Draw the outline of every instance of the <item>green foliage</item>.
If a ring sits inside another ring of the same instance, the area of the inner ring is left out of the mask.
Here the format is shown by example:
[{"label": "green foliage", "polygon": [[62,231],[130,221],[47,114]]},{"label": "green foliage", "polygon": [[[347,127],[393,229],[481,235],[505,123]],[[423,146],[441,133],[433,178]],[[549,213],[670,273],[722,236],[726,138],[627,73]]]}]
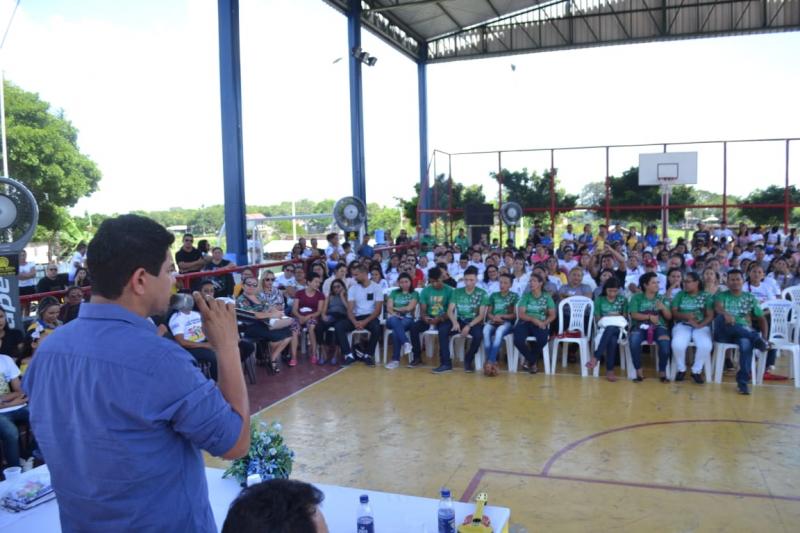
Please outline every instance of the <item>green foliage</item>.
[{"label": "green foliage", "polygon": [[[460,182],[452,181],[452,209],[464,209],[465,205],[476,203],[486,203],[486,199],[481,186],[477,185],[466,186]],[[430,203],[431,209],[446,209],[450,207],[449,200],[450,186],[449,181],[443,173],[435,177],[434,184],[429,186]],[[400,200],[405,218],[416,223],[417,211],[420,193],[420,183],[415,183],[414,187],[415,195],[409,200]],[[463,213],[453,214],[453,222],[464,219]]]},{"label": "green foliage", "polygon": [[28,92],[9,82],[5,82],[5,106],[7,118],[7,134],[9,165],[9,172],[13,178],[25,184],[33,193],[39,205],[40,215],[39,224],[52,231],[63,229],[72,221],[65,208],[74,206],[80,198],[88,195],[95,191],[101,178],[101,173],[93,161],[80,152],[77,142],[78,130],[64,116],[63,111],[51,112],[49,104],[39,99],[38,94]]},{"label": "green foliage", "polygon": [[[779,204],[773,208],[744,208],[741,210],[743,215],[750,219],[754,224],[765,225],[782,224],[784,219],[784,187],[773,185],[763,189],[757,189],[753,191],[745,198],[743,203],[748,204]],[[793,184],[789,188],[789,194],[790,202],[795,203],[800,203],[800,192]]]},{"label": "green foliage", "polygon": [[[528,168],[524,168],[520,171],[510,171],[504,168],[498,173],[490,173],[491,178],[502,181],[505,200],[517,202],[525,208],[549,208],[551,204],[550,178],[551,178],[550,170],[545,170],[541,176],[534,171],[529,173]],[[554,190],[557,208],[571,208],[577,205],[578,195],[567,194],[556,174]]]}]

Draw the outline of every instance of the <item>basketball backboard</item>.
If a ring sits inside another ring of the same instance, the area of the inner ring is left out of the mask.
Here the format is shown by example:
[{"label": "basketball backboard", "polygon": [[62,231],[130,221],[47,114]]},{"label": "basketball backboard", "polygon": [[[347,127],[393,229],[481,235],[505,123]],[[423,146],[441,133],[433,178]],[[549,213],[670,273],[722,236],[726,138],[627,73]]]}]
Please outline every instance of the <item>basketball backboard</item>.
[{"label": "basketball backboard", "polygon": [[639,186],[661,186],[666,178],[670,184],[697,184],[697,152],[668,152],[664,153],[639,154]]}]

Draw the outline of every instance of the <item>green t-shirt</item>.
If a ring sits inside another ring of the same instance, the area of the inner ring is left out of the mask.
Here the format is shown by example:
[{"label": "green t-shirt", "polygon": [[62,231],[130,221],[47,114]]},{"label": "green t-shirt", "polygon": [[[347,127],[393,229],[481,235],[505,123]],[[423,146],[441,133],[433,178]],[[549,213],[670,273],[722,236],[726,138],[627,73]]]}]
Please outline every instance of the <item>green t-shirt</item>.
[{"label": "green t-shirt", "polygon": [[494,315],[514,314],[514,308],[520,297],[514,292],[509,290],[507,295],[503,296],[501,292],[492,293],[489,298],[490,312]]},{"label": "green t-shirt", "polygon": [[705,316],[705,310],[713,307],[713,299],[705,292],[701,291],[694,295],[690,295],[684,291],[680,291],[673,299],[671,303],[672,308],[676,310],[680,313],[692,313],[695,320],[699,322],[703,320]]},{"label": "green t-shirt", "polygon": [[[659,321],[658,325],[663,326],[667,326],[663,316],[658,309],[657,302],[662,302],[665,307],[669,308],[669,302],[664,295],[657,295],[651,300],[647,299],[643,292],[639,292],[632,296],[628,306],[630,313],[645,313],[650,314],[653,312],[658,312]],[[637,326],[645,322],[642,321],[634,320],[634,325]]]},{"label": "green t-shirt", "polygon": [[[413,301],[419,301],[419,296],[416,291],[412,290],[406,294],[399,289],[391,291],[388,297],[392,300],[393,308],[397,313],[397,309],[406,307]],[[410,313],[404,313],[407,317]]]},{"label": "green t-shirt", "polygon": [[627,307],[627,301],[624,296],[618,294],[614,301],[610,302],[606,296],[599,296],[594,300],[595,316],[599,318],[610,315],[624,315]]},{"label": "green t-shirt", "polygon": [[435,318],[446,313],[453,290],[449,285],[443,285],[441,289],[436,289],[430,286],[424,288],[420,295],[419,302],[427,306],[427,317]]},{"label": "green t-shirt", "polygon": [[480,306],[485,306],[489,305],[489,297],[487,292],[481,288],[475,287],[472,293],[468,294],[465,288],[459,288],[454,290],[451,296],[450,303],[455,304],[456,315],[458,319],[470,321],[477,316]]},{"label": "green t-shirt", "polygon": [[462,253],[463,254],[467,253],[467,249],[469,248],[469,241],[467,237],[465,236],[461,237],[457,236],[454,240],[455,244],[457,244],[459,247]]},{"label": "green t-shirt", "polygon": [[724,311],[734,316],[736,324],[751,327],[750,316],[759,317],[763,316],[763,312],[756,298],[752,293],[746,292],[741,293],[739,296],[735,296],[729,292],[718,292],[715,297],[714,303],[719,302],[721,303]]},{"label": "green t-shirt", "polygon": [[521,298],[516,306],[519,308],[523,308],[528,316],[541,320],[545,320],[547,317],[549,309],[555,309],[555,304],[553,299],[548,293],[544,292],[538,297],[536,297],[530,292],[526,292]]}]

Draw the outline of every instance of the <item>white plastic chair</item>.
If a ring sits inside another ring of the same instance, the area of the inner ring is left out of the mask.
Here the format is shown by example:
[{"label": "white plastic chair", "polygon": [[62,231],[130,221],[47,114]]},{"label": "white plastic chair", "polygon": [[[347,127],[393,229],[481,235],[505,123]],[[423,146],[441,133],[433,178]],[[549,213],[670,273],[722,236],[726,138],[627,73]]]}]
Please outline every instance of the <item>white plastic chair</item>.
[{"label": "white plastic chair", "polygon": [[800,343],[800,285],[788,287],[781,292],[781,296],[782,298],[791,302],[793,306],[790,321],[790,339],[795,343]]},{"label": "white plastic chair", "polygon": [[[796,388],[800,388],[800,345],[792,341],[790,330],[790,316],[793,311],[794,306],[792,302],[784,300],[772,300],[762,304],[762,309],[769,310],[769,337],[768,342],[772,343],[773,347],[777,350],[778,355],[784,351],[789,351],[792,355],[792,363],[790,366],[790,378],[794,378]],[[763,375],[766,368],[766,357],[760,357],[758,372],[759,380],[763,380]]]},{"label": "white plastic chair", "polygon": [[[459,333],[455,335],[451,335],[449,342],[450,347],[451,359],[455,359],[457,355],[458,361],[464,361],[467,342],[473,342],[470,336],[465,336]],[[476,369],[480,369],[483,367],[483,363],[485,359],[485,351],[482,341],[475,355],[474,365]],[[460,344],[461,349],[457,351],[456,348],[456,342],[457,340],[461,341]],[[474,327],[482,327],[482,323],[481,325]]]},{"label": "white plastic chair", "polygon": [[[714,368],[714,381],[721,384],[724,373],[724,367],[725,355],[728,351],[732,351],[731,360],[738,360],[740,357],[740,352],[738,344],[719,342],[715,341],[713,346],[712,355],[712,365]],[[763,360],[765,365],[766,356],[758,350],[753,349],[753,356],[756,360],[751,366],[751,380],[754,385],[758,383],[757,376],[757,368],[759,365],[759,360]],[[763,376],[763,372],[760,374]]]},{"label": "white plastic chair", "polygon": [[[581,296],[572,296],[560,301],[558,307],[559,335],[567,331],[576,330],[581,331],[581,336],[573,338],[567,337],[556,337],[552,342],[551,371],[555,374],[557,363],[558,349],[562,347],[562,367],[567,367],[567,348],[569,344],[577,344],[579,348],[581,372],[582,377],[588,377],[587,363],[591,354],[590,338],[593,325],[593,303],[591,299]],[[569,322],[565,327],[564,320],[564,307],[569,307]],[[599,376],[599,368],[595,365],[594,376]],[[586,311],[588,307],[588,325],[586,319]]]}]

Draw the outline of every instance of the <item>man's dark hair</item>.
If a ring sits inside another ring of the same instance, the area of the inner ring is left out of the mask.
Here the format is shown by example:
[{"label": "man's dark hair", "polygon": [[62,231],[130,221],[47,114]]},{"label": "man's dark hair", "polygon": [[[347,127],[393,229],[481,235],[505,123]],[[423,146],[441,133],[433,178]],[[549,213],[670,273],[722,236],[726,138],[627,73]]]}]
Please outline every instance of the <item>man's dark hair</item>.
[{"label": "man's dark hair", "polygon": [[[188,237],[193,239],[194,237],[195,236],[191,233],[187,232],[188,233],[184,233],[182,238],[185,239]],[[122,218],[121,216],[120,218]]]},{"label": "man's dark hair", "polygon": [[464,276],[469,275],[473,275],[477,276],[478,272],[478,268],[474,266],[470,266],[466,268],[464,272]]},{"label": "man's dark hair", "polygon": [[208,278],[204,278],[200,283],[198,287],[201,289],[205,286],[208,285],[214,286],[214,282],[210,279]]},{"label": "man's dark hair", "polygon": [[428,270],[428,279],[431,281],[438,280],[441,278],[442,274],[442,270],[438,267],[434,267]]},{"label": "man's dark hair", "polygon": [[89,244],[87,259],[89,269],[92,273],[92,292],[108,299],[115,299],[122,295],[123,289],[138,268],[143,268],[154,277],[159,275],[167,253],[174,240],[174,236],[158,223],[148,218],[135,215],[125,215],[105,220]]},{"label": "man's dark hair", "polygon": [[310,484],[295,480],[274,479],[256,484],[244,489],[231,505],[222,528],[222,533],[316,533],[313,515],[317,511],[316,507],[322,503],[325,494]]},{"label": "man's dark hair", "polygon": [[306,282],[309,283],[315,279],[321,278],[321,276],[317,273],[312,271],[307,274],[306,278]]},{"label": "man's dark hair", "polygon": [[727,273],[727,277],[729,277],[732,275],[738,275],[743,278],[744,278],[744,274],[742,270],[738,269],[732,269]]}]

